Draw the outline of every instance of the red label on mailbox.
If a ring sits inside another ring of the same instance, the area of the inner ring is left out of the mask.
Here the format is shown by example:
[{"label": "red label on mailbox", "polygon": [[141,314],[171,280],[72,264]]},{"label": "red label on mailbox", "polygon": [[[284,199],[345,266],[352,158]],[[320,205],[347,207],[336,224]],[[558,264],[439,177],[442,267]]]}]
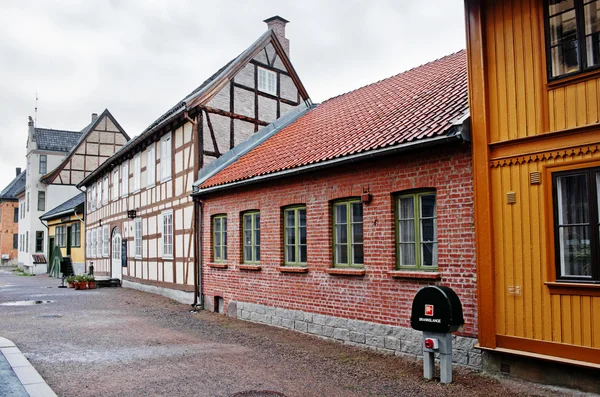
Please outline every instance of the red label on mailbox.
[{"label": "red label on mailbox", "polygon": [[428,316],[433,316],[434,314],[434,305],[425,305],[425,315]]}]

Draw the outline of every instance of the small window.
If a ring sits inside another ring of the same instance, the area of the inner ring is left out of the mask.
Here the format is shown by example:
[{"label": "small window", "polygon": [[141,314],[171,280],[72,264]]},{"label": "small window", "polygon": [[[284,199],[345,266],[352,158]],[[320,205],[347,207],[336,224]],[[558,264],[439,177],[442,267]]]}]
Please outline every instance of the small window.
[{"label": "small window", "polygon": [[213,260],[216,262],[223,262],[227,260],[227,215],[218,215],[213,217]]},{"label": "small window", "polygon": [[172,149],[171,140],[171,134],[169,133],[164,136],[161,140],[161,156],[160,160],[161,172],[161,181],[166,181],[171,179],[171,174],[172,162],[171,153]]},{"label": "small window", "polygon": [[19,237],[19,235],[17,234],[13,234],[13,249],[18,249]]},{"label": "small window", "polygon": [[163,221],[163,236],[162,234],[163,242],[163,258],[172,259],[173,257],[173,237],[174,233],[173,214],[172,210],[164,212],[162,215]]},{"label": "small window", "polygon": [[277,95],[277,77],[275,72],[259,67],[258,68],[258,90],[274,95]]},{"label": "small window", "polygon": [[363,232],[363,206],[359,199],[353,199],[351,200],[336,202],[333,205],[333,228],[334,266],[339,267],[364,267]]},{"label": "small window", "polygon": [[36,231],[36,235],[35,250],[36,253],[40,253],[44,252],[44,232],[42,231]]},{"label": "small window", "polygon": [[256,211],[244,213],[243,216],[243,263],[256,263],[260,262],[260,213]]},{"label": "small window", "polygon": [[112,187],[113,191],[112,198],[114,201],[118,200],[119,196],[119,183],[120,185],[119,176],[119,169],[118,167],[113,170],[112,176],[113,174],[112,181]]},{"label": "small window", "polygon": [[437,221],[436,198],[435,192],[420,192],[411,194],[403,194],[398,196],[396,204],[397,232],[397,251],[398,267],[406,267],[424,270],[438,268],[437,239]]},{"label": "small window", "polygon": [[71,240],[71,247],[81,247],[81,227],[80,223],[75,223],[71,225],[71,233],[72,231]]},{"label": "small window", "polygon": [[96,255],[97,259],[102,257],[103,249],[103,238],[102,229],[103,228],[99,227],[96,230],[96,243],[97,241],[96,248]]},{"label": "small window", "polygon": [[135,247],[135,258],[141,259],[142,257],[142,219],[140,218],[136,218],[135,221],[134,245]]},{"label": "small window", "polygon": [[39,158],[39,174],[41,175],[45,175],[47,172],[47,155],[40,155]]},{"label": "small window", "polygon": [[90,231],[88,230],[86,230],[86,257],[90,258],[91,256],[91,243]]},{"label": "small window", "polygon": [[41,191],[38,191],[38,197],[37,210],[40,211],[45,211],[45,192]]},{"label": "small window", "polygon": [[109,179],[107,174],[103,179],[102,199],[102,201],[103,205],[104,205],[108,204],[109,200]]},{"label": "small window", "polygon": [[147,154],[146,177],[146,183],[147,187],[154,186],[156,181],[156,173],[155,169],[156,163],[156,159],[155,144],[152,144],[148,149]]},{"label": "small window", "polygon": [[104,225],[102,228],[103,241],[102,250],[102,256],[108,258],[109,256],[109,225]]},{"label": "small window", "polygon": [[600,281],[600,221],[598,213],[600,205],[600,167],[598,168],[584,169],[553,174],[553,197],[556,266],[558,279],[574,281]]},{"label": "small window", "polygon": [[19,211],[18,207],[15,207],[14,210],[14,217],[13,219],[14,223],[18,223],[19,219]]},{"label": "small window", "polygon": [[96,185],[96,208],[99,209],[102,207],[102,181],[98,181]]},{"label": "small window", "polygon": [[140,154],[139,154],[134,157],[133,162],[133,191],[136,192],[140,190],[141,188],[141,159]]},{"label": "small window", "polygon": [[66,247],[66,227],[64,226],[56,226],[55,231],[55,243],[57,247]]},{"label": "small window", "polygon": [[128,162],[126,162],[126,163],[122,165],[121,186],[121,193],[122,197],[124,197],[128,195],[129,185],[129,175]]},{"label": "small window", "polygon": [[546,37],[548,64],[548,74],[550,79],[572,74],[600,67],[600,0],[564,0],[560,1],[552,0],[547,0],[545,9],[546,19]]},{"label": "small window", "polygon": [[284,263],[287,265],[306,265],[307,259],[306,223],[306,207],[302,206],[284,209]]}]

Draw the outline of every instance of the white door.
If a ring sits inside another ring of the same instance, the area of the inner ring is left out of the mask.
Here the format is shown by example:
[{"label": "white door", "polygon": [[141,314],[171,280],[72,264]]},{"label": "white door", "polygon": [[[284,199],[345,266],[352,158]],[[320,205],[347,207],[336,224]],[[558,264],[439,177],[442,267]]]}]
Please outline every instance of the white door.
[{"label": "white door", "polygon": [[111,272],[111,278],[116,279],[122,280],[122,251],[121,253],[122,245],[122,240],[120,232],[118,228],[113,229],[112,239]]}]

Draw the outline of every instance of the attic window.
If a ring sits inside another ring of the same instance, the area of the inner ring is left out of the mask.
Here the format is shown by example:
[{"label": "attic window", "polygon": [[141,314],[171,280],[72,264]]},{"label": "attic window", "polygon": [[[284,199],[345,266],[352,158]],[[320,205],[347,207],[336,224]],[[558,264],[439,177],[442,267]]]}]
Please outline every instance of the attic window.
[{"label": "attic window", "polygon": [[274,95],[278,94],[277,93],[277,82],[276,73],[260,67],[258,67],[258,90]]}]

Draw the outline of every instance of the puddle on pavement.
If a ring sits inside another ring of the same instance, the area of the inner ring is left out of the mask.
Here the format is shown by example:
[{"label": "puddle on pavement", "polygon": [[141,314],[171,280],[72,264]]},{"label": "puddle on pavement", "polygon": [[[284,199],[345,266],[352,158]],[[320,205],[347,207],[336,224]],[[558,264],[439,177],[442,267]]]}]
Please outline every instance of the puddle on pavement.
[{"label": "puddle on pavement", "polygon": [[43,318],[62,318],[63,316],[64,315],[56,314],[49,314],[45,315],[41,315],[38,317]]},{"label": "puddle on pavement", "polygon": [[28,300],[26,301],[16,301],[10,302],[0,303],[0,305],[5,306],[30,306],[35,305],[52,303],[54,301],[48,300]]},{"label": "puddle on pavement", "polygon": [[285,395],[279,392],[273,391],[267,391],[269,390],[261,391],[252,390],[250,391],[245,391],[236,393],[230,396],[231,397],[286,397]]}]

